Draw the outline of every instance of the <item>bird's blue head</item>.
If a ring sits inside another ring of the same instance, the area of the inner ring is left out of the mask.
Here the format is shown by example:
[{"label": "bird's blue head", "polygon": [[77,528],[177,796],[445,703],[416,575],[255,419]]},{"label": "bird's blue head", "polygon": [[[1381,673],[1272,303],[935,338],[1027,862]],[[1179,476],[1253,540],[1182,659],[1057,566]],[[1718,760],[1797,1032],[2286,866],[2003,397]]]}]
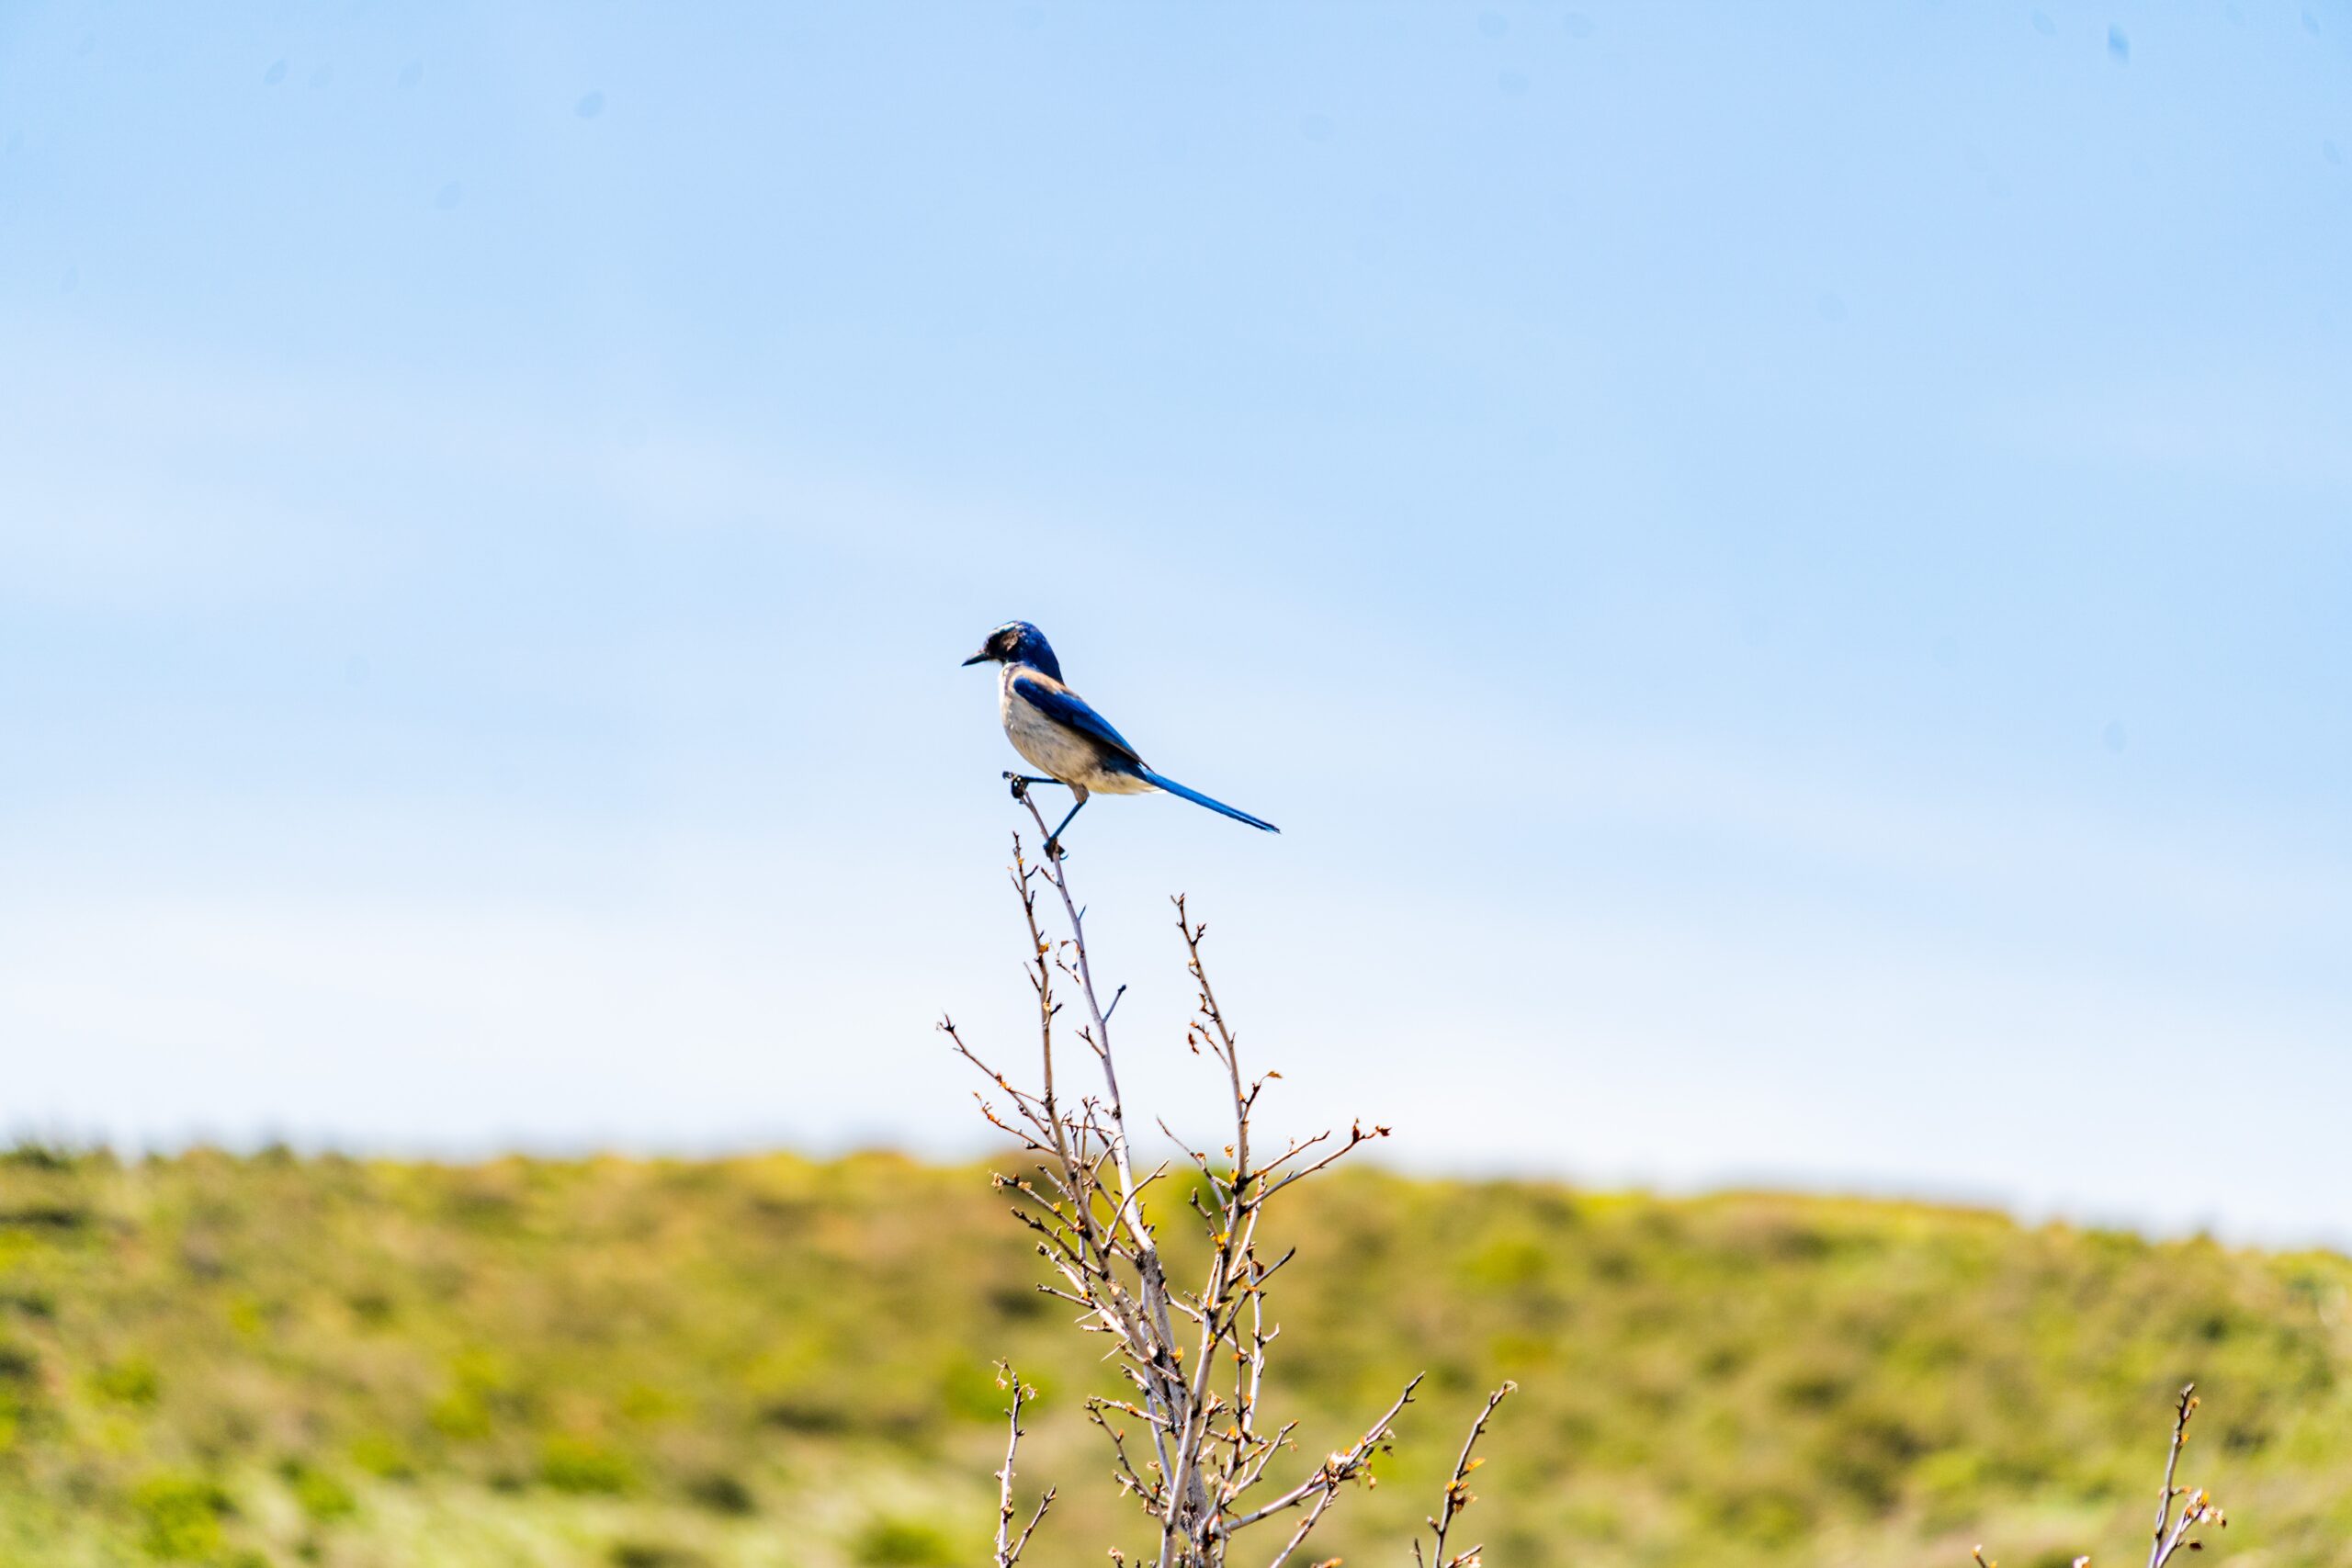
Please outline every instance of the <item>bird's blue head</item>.
[{"label": "bird's blue head", "polygon": [[1033,668],[1058,682],[1062,678],[1057,660],[1043,634],[1033,625],[1024,621],[1013,621],[1003,625],[989,634],[978,652],[963,661],[965,665],[991,662]]}]

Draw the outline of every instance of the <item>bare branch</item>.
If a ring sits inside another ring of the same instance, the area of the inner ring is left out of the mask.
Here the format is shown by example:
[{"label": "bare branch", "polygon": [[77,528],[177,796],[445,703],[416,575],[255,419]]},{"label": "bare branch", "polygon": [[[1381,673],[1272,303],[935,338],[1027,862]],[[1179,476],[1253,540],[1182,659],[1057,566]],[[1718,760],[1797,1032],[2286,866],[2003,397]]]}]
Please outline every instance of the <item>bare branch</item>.
[{"label": "bare branch", "polygon": [[[2199,1403],[2192,1382],[2183,1387],[2176,1402],[2176,1412],[2147,1568],[2162,1568],[2185,1544],[2190,1550],[2201,1550],[2201,1543],[2191,1537],[2190,1531],[2208,1521],[2226,1529],[2226,1517],[2202,1488],[2191,1492],[2175,1484],[2179,1457],[2187,1439],[2189,1422]],[[2174,1505],[2187,1494],[2177,1521],[2173,1514]]]},{"label": "bare branch", "polygon": [[[1036,1004],[1038,1080],[1018,1085],[942,1019],[953,1050],[988,1082],[981,1114],[1037,1160],[1031,1174],[994,1177],[1053,1275],[1036,1288],[1074,1308],[1076,1327],[1107,1337],[1103,1359],[1116,1369],[1123,1396],[1088,1398],[1084,1411],[1111,1444],[1114,1478],[1159,1528],[1158,1568],[1225,1568],[1235,1533],[1281,1516],[1291,1529],[1272,1564],[1285,1564],[1351,1484],[1364,1480],[1421,1381],[1417,1376],[1361,1437],[1271,1502],[1257,1501],[1272,1465],[1293,1448],[1295,1422],[1274,1422],[1260,1410],[1271,1349],[1282,1331],[1266,1308],[1268,1284],[1297,1254],[1286,1247],[1269,1263],[1257,1252],[1260,1223],[1272,1198],[1387,1131],[1384,1126],[1287,1141],[1273,1160],[1261,1164],[1255,1111],[1275,1071],[1250,1077],[1240,1062],[1239,1041],[1206,974],[1204,929],[1176,898],[1177,925],[1198,999],[1185,1039],[1219,1066],[1230,1131],[1200,1147],[1158,1122],[1193,1172],[1168,1201],[1196,1217],[1208,1242],[1204,1272],[1180,1289],[1169,1280],[1146,1202],[1171,1166],[1137,1170],[1110,1026],[1126,987],[1102,1004],[1080,905],[1057,846],[1033,866],[1016,834],[1009,874],[1029,942],[1024,968]],[[1012,1568],[1054,1494],[1017,1533],[1011,1485],[1023,1402],[1035,1397],[1005,1369],[1015,1393],[1000,1495],[996,1568]],[[1097,1091],[1065,1100],[1056,1050],[1063,1004],[1057,987],[1074,989],[1082,1012],[1073,1031],[1102,1075]],[[1048,934],[1040,905],[1058,902],[1067,934]],[[1045,835],[1045,815],[1018,782],[1012,792]],[[1458,1468],[1447,1517],[1469,1500]]]},{"label": "bare branch", "polygon": [[[1464,1441],[1452,1476],[1445,1487],[1438,1514],[1428,1520],[1435,1537],[1430,1560],[1437,1568],[1475,1568],[1482,1548],[1476,1544],[1452,1558],[1446,1555],[1447,1538],[1454,1518],[1476,1500],[1467,1484],[1469,1473],[1483,1461],[1474,1457],[1476,1446],[1498,1405],[1518,1388],[1516,1382],[1506,1381],[1490,1395]],[[1415,1542],[1416,1559],[1419,1560],[1419,1542]]]},{"label": "bare branch", "polygon": [[1020,1439],[1025,1435],[1020,1420],[1024,1403],[1035,1399],[1035,1391],[1022,1384],[1017,1371],[1008,1363],[999,1363],[999,1386],[1010,1387],[1011,1400],[1007,1413],[1009,1431],[1004,1464],[997,1473],[1000,1483],[999,1520],[994,1545],[994,1568],[1014,1568],[1056,1496],[1056,1489],[1049,1487],[1041,1497],[1026,1527],[1014,1535],[1011,1529],[1017,1512],[1012,1496],[1015,1461]]}]

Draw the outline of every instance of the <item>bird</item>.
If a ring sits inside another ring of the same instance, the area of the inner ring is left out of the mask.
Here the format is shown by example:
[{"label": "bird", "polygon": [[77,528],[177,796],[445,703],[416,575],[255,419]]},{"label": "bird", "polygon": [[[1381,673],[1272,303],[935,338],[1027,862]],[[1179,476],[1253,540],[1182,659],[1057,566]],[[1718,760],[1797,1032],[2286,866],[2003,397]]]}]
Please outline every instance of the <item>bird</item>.
[{"label": "bird", "polygon": [[1093,794],[1132,795],[1161,790],[1269,833],[1281,831],[1274,825],[1173,781],[1148,766],[1133,746],[1063,681],[1058,660],[1040,629],[1026,621],[1012,621],[990,632],[978,651],[962,662],[967,666],[992,662],[1000,664],[1000,712],[1007,738],[1021,755],[1046,777],[1008,773],[1017,791],[1031,784],[1060,783],[1073,791],[1075,805],[1045,841],[1047,854],[1057,853],[1060,837]]}]

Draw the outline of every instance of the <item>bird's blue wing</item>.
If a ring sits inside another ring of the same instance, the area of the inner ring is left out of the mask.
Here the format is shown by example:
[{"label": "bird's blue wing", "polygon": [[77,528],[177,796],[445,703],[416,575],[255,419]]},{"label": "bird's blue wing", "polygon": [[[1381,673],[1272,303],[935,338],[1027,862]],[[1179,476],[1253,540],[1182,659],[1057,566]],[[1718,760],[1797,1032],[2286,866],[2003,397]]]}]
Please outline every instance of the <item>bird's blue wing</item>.
[{"label": "bird's blue wing", "polygon": [[1083,699],[1058,683],[1023,670],[1012,677],[1012,692],[1040,710],[1051,720],[1085,736],[1139,766],[1142,758],[1125,739]]}]

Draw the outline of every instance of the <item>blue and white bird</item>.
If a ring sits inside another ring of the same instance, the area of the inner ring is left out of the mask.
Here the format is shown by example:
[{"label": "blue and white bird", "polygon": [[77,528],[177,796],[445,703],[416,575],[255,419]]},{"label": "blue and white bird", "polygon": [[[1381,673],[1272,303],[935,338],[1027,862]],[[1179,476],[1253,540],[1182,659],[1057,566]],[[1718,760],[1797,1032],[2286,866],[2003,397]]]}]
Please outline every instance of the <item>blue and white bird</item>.
[{"label": "blue and white bird", "polygon": [[1050,854],[1064,831],[1092,794],[1128,795],[1164,791],[1262,830],[1280,831],[1273,825],[1191,789],[1153,771],[1116,730],[1062,681],[1059,663],[1043,634],[1030,623],[1015,620],[995,629],[965,665],[999,662],[1001,721],[1014,749],[1046,777],[1008,774],[1024,784],[1059,783],[1072,790],[1076,804],[1045,842]]}]

